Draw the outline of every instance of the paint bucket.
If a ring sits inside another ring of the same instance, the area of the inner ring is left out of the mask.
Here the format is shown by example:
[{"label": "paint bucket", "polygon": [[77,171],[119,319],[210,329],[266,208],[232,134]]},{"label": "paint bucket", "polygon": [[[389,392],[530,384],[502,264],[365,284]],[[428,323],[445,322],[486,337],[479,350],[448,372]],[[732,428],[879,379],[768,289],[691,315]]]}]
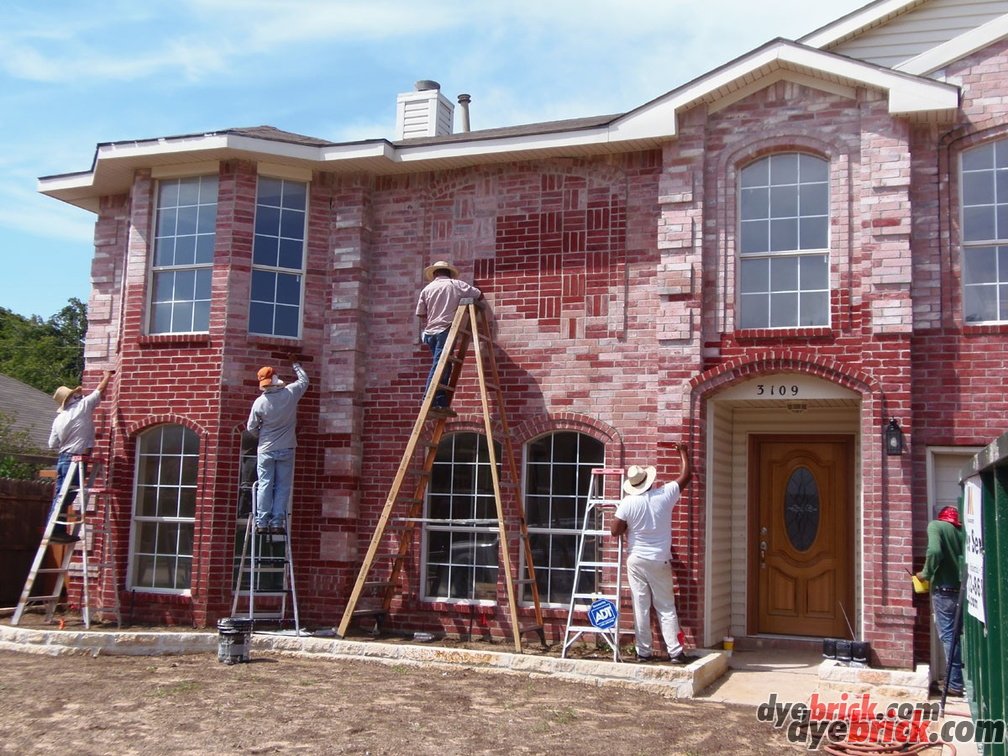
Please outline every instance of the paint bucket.
[{"label": "paint bucket", "polygon": [[836,640],[836,657],[838,661],[845,662],[850,662],[852,659],[852,641],[848,640]]},{"label": "paint bucket", "polygon": [[822,656],[827,659],[837,659],[836,639],[828,638],[824,638],[822,644]]},{"label": "paint bucket", "polygon": [[862,664],[867,666],[869,662],[870,652],[870,642],[864,641],[853,641],[851,645],[852,651],[852,662]]},{"label": "paint bucket", "polygon": [[229,665],[249,661],[249,649],[252,624],[251,619],[235,618],[226,618],[218,621],[219,640],[218,647],[218,661]]},{"label": "paint bucket", "polygon": [[734,638],[731,636],[725,636],[723,640],[723,649],[731,656],[733,651],[734,645]]}]

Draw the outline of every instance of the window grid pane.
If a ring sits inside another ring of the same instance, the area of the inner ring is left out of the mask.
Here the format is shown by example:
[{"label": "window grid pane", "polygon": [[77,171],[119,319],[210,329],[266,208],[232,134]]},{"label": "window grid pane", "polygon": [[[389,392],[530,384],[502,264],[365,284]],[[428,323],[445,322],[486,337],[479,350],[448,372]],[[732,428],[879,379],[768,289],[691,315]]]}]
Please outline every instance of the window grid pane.
[{"label": "window grid pane", "polygon": [[258,182],[253,253],[253,267],[249,309],[249,333],[297,338],[300,332],[307,209],[307,183],[261,177]]},{"label": "window grid pane", "polygon": [[[557,432],[536,439],[527,445],[525,469],[526,515],[540,601],[549,604],[568,606],[571,597],[576,559],[577,539],[586,509],[592,469],[604,465],[604,444],[588,436],[573,432]],[[592,574],[587,573],[578,591],[591,592],[594,588]],[[524,586],[522,596],[524,603],[531,600],[530,590]]]},{"label": "window grid pane", "polygon": [[829,231],[829,166],[827,161],[812,155],[785,153],[765,157],[743,168],[740,174],[739,217],[739,293],[737,319],[738,328],[787,328],[829,325],[829,261],[827,252]]},{"label": "window grid pane", "polygon": [[191,588],[191,573],[194,542],[196,488],[198,479],[199,436],[186,427],[165,425],[146,432],[139,438],[135,480],[130,588],[145,590],[184,591]]},{"label": "window grid pane", "polygon": [[[488,447],[484,436],[472,433],[455,433],[442,438],[433,464],[427,492],[425,520],[444,519],[443,523],[425,521],[423,529],[425,542],[424,585],[425,597],[432,600],[495,601],[499,572],[499,534]],[[499,476],[501,446],[495,440],[494,447]]]},{"label": "window grid pane", "polygon": [[210,288],[215,238],[217,191],[218,180],[215,175],[165,180],[159,182],[152,261],[151,294],[149,329],[151,333],[173,333],[204,332],[209,330]]},{"label": "window grid pane", "polygon": [[1008,140],[1002,140],[964,151],[960,160],[960,188],[962,212],[962,244],[963,318],[965,323],[999,322],[1008,320],[1008,182]]}]

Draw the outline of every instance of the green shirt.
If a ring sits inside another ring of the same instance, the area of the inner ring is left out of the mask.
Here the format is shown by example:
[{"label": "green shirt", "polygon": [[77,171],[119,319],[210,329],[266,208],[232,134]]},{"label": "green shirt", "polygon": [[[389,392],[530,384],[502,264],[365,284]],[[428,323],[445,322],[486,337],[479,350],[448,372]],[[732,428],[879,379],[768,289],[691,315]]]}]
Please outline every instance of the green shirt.
[{"label": "green shirt", "polygon": [[961,571],[960,565],[964,548],[964,535],[962,529],[942,520],[934,520],[927,525],[928,542],[925,563],[921,571],[922,577],[931,582],[932,589],[938,586],[959,588]]}]

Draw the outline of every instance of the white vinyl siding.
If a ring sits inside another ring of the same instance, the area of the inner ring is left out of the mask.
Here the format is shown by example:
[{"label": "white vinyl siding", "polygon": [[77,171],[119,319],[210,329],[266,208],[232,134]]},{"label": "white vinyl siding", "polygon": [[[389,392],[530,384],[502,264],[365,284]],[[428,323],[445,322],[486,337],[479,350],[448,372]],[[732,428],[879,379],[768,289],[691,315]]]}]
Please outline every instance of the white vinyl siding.
[{"label": "white vinyl siding", "polygon": [[892,68],[1008,12],[1008,0],[932,0],[917,8],[827,49],[845,56]]}]

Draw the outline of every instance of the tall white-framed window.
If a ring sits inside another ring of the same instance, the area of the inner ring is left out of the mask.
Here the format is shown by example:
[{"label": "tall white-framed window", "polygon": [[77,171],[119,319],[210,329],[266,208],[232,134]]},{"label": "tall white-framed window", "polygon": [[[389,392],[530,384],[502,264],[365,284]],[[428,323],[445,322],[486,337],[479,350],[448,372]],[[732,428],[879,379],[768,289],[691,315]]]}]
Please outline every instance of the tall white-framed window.
[{"label": "tall white-framed window", "polygon": [[130,567],[128,583],[132,589],[183,593],[191,588],[200,440],[195,432],[183,426],[170,424],[155,427],[142,433],[138,438],[137,447]]},{"label": "tall white-framed window", "polygon": [[249,333],[296,338],[300,336],[305,253],[308,187],[307,183],[293,180],[260,176],[258,181],[253,249],[253,261],[249,313]]},{"label": "tall white-framed window", "polygon": [[[484,435],[466,432],[447,435],[442,438],[435,458],[427,491],[424,528],[425,546],[424,553],[425,597],[432,600],[495,601],[499,570],[499,531],[488,447]],[[500,460],[501,446],[494,441],[495,457]]]},{"label": "tall white-framed window", "polygon": [[745,329],[828,326],[830,318],[829,259],[829,164],[825,159],[805,153],[780,153],[761,158],[741,169],[739,187],[739,258],[737,327]]},{"label": "tall white-framed window", "polygon": [[215,174],[195,177],[163,179],[158,181],[154,243],[152,265],[149,330],[151,334],[202,332],[209,331],[209,320],[217,211],[218,178]]},{"label": "tall white-framed window", "polygon": [[960,155],[961,177],[963,317],[966,323],[1007,321],[1008,317],[1008,138],[967,149]]},{"label": "tall white-framed window", "polygon": [[[577,554],[577,539],[583,522],[591,478],[591,469],[604,465],[605,448],[603,443],[587,435],[571,431],[557,431],[537,438],[527,444],[525,454],[525,505],[529,536],[540,600],[545,603],[568,606],[572,592]],[[527,586],[523,592],[523,600],[530,601],[530,592]],[[581,584],[579,591],[590,592],[594,587]]]}]

